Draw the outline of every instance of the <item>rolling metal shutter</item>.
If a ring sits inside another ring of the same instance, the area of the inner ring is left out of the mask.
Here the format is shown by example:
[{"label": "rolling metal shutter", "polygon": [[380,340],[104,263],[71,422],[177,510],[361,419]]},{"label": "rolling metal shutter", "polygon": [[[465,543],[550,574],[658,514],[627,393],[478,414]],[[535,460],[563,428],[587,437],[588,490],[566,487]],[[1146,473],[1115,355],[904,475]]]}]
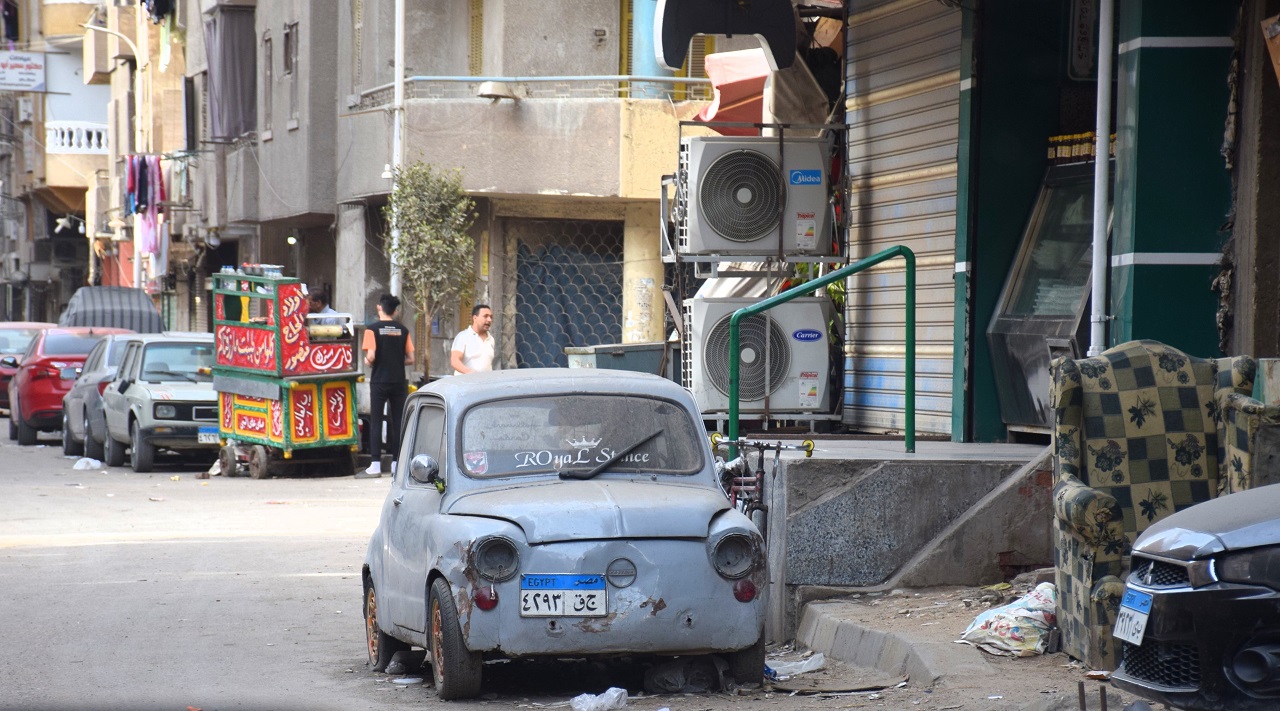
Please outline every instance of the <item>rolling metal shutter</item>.
[{"label": "rolling metal shutter", "polygon": [[[849,255],[855,261],[897,244],[910,248],[917,257],[917,365],[916,430],[923,433],[951,433],[953,326],[958,135],[962,11],[933,0],[852,1],[846,55],[849,199]],[[858,430],[872,432],[900,431],[905,423],[905,270],[902,260],[892,260],[849,279],[846,312],[844,423]]]}]

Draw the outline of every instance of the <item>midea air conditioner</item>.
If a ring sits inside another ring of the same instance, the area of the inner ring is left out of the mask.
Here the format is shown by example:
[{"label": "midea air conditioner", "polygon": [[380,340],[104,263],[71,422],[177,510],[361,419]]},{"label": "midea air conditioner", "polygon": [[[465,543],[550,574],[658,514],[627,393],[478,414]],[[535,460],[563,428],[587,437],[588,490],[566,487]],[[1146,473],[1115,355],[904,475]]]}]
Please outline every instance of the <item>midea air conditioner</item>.
[{"label": "midea air conditioner", "polygon": [[[802,297],[740,321],[739,358],[739,412],[764,412],[767,394],[769,413],[827,412],[829,407],[828,376],[829,365],[828,324],[834,312],[828,299]],[[683,379],[703,412],[723,412],[729,409],[729,320],[737,309],[759,302],[749,298],[694,299],[684,301],[685,327]]]},{"label": "midea air conditioner", "polygon": [[680,141],[676,215],[679,251],[684,254],[762,256],[777,255],[781,229],[783,253],[787,255],[833,256],[829,170],[833,146],[829,140],[816,138],[785,138],[780,146],[778,137],[687,137]]}]

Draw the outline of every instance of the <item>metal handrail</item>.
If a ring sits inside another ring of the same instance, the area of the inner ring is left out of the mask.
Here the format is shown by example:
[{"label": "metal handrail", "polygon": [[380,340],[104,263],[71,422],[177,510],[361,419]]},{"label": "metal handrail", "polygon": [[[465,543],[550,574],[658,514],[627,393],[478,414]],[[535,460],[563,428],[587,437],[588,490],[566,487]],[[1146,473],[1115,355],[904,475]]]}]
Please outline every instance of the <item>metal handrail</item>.
[{"label": "metal handrail", "polygon": [[742,320],[802,296],[894,257],[903,257],[906,263],[906,304],[905,423],[904,429],[906,453],[914,453],[915,447],[915,255],[908,247],[898,245],[836,270],[818,279],[806,282],[762,301],[736,310],[729,319],[729,440],[738,440],[740,393],[740,325]]}]

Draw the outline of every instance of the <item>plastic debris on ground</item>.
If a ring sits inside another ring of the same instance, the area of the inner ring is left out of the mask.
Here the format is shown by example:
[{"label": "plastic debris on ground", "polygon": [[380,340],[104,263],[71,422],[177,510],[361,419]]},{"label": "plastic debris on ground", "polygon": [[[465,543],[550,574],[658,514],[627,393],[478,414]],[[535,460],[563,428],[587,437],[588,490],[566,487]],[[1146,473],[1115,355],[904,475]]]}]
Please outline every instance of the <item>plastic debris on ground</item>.
[{"label": "plastic debris on ground", "polygon": [[573,711],[609,711],[624,708],[627,704],[628,695],[626,690],[618,687],[611,687],[600,695],[583,694],[573,698],[570,703]]},{"label": "plastic debris on ground", "polygon": [[782,679],[792,676],[822,669],[825,665],[825,657],[820,651],[807,658],[797,661],[784,661],[776,660],[769,663],[767,668],[775,674],[777,679]]},{"label": "plastic debris on ground", "polygon": [[78,470],[100,469],[104,464],[99,460],[87,457],[81,457],[73,465],[73,469]]},{"label": "plastic debris on ground", "polygon": [[1055,607],[1056,603],[1056,587],[1048,582],[1041,584],[1022,597],[1009,604],[987,610],[979,614],[968,627],[957,642],[971,644],[991,654],[1020,657],[1042,654],[1047,650],[1049,634],[1056,625]]},{"label": "plastic debris on ground", "polygon": [[402,685],[410,685],[423,683],[423,678],[417,677],[404,677],[391,680],[393,684]]}]

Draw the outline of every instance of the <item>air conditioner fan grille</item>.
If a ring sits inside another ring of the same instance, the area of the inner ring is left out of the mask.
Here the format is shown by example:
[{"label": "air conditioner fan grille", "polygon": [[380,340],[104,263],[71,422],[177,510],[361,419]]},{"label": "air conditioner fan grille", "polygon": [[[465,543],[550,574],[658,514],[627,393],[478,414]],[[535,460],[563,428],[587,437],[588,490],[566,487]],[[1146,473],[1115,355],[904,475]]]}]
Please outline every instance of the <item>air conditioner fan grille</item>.
[{"label": "air conditioner fan grille", "polygon": [[[742,320],[740,324],[739,352],[740,400],[746,402],[763,400],[766,394],[772,394],[781,386],[790,370],[791,354],[785,332],[776,322],[763,315],[754,315]],[[730,318],[726,316],[718,321],[711,329],[705,341],[703,360],[707,376],[712,385],[725,396],[729,395],[729,352]]]},{"label": "air conditioner fan grille", "polygon": [[718,234],[729,240],[739,242],[753,242],[769,234],[775,234],[779,228],[784,190],[778,165],[763,153],[747,150],[736,150],[724,154],[713,161],[700,177],[698,209],[708,226]]}]

